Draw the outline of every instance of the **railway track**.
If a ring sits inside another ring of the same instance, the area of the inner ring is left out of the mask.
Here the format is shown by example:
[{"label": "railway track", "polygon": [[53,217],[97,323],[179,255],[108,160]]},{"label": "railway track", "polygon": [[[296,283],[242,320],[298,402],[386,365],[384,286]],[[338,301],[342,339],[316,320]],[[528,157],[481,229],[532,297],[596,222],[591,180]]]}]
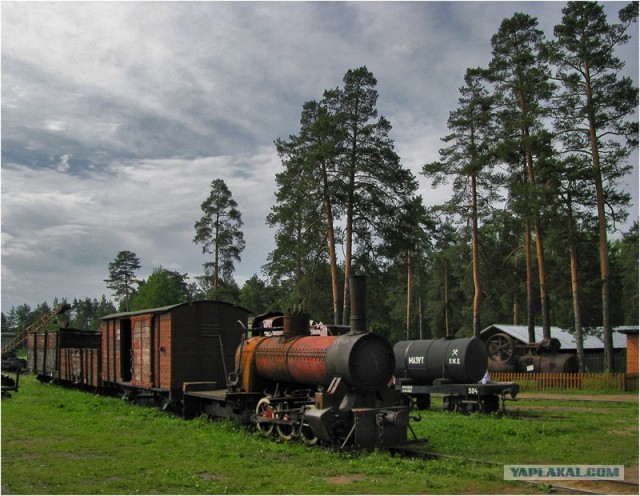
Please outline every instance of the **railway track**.
[{"label": "railway track", "polygon": [[[553,489],[556,493],[565,494],[640,494],[640,487],[638,482],[632,481],[594,480],[583,480],[549,481],[539,480],[541,481],[521,481],[537,486],[543,486],[548,489]],[[480,464],[491,465],[502,468],[506,464],[491,461],[460,456],[431,452],[426,449],[426,441],[420,440],[402,446],[392,447],[388,449],[391,453],[399,456],[417,458],[428,460],[440,459],[445,460],[454,460]]]},{"label": "railway track", "polygon": [[566,494],[592,494],[596,495],[607,494],[617,494],[615,495],[626,494],[635,495],[639,494],[640,488],[638,482],[626,481],[596,480],[587,480],[583,481],[568,481],[560,483],[550,483],[542,481],[526,481],[535,485],[545,485],[554,489],[557,493]]}]

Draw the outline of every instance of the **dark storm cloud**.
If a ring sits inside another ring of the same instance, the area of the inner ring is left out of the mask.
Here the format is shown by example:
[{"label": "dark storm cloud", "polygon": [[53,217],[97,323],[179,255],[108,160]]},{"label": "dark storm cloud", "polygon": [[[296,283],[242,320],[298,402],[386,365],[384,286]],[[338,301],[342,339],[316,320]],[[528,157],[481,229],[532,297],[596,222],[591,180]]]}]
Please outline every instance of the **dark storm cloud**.
[{"label": "dark storm cloud", "polygon": [[[504,18],[522,10],[538,18],[548,37],[561,17],[561,2],[218,2],[2,2],[2,310],[25,301],[34,304],[54,296],[97,297],[107,292],[103,282],[109,264],[120,250],[133,250],[143,260],[142,278],[159,265],[185,273],[200,274],[205,257],[193,242],[193,227],[212,180],[223,177],[242,211],[247,248],[235,273],[240,283],[259,271],[273,245],[273,233],[263,222],[274,200],[274,177],[280,166],[273,141],[297,132],[303,102],[322,98],[323,90],[341,86],[346,70],[366,65],[378,79],[378,111],[391,121],[396,148],[405,166],[417,174],[424,199],[431,204],[445,200],[448,189],[432,190],[419,172],[423,163],[437,158],[449,112],[455,108],[466,68],[487,64],[491,57],[490,40]],[[634,78],[638,75],[637,35],[622,53]],[[606,3],[611,21],[625,3]]]}]

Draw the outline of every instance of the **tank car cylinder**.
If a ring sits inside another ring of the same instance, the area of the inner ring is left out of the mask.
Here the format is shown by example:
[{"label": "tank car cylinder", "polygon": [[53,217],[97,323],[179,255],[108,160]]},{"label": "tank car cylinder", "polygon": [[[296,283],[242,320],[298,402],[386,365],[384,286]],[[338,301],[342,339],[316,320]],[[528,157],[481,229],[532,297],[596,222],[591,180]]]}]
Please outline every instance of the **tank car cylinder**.
[{"label": "tank car cylinder", "polygon": [[396,362],[395,376],[399,378],[409,378],[417,382],[430,384],[436,379],[446,379],[458,383],[475,383],[482,379],[487,369],[488,363],[488,356],[483,342],[479,338],[462,339],[450,339],[403,341],[397,343],[394,348]]}]

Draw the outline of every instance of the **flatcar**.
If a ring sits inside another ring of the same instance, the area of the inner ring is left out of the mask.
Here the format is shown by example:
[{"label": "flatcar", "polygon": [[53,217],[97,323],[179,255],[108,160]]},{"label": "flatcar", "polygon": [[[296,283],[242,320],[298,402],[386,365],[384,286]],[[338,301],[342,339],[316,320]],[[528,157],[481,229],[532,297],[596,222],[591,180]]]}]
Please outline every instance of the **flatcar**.
[{"label": "flatcar", "polygon": [[484,344],[479,338],[465,338],[451,339],[446,338],[433,340],[400,341],[394,346],[395,360],[395,388],[415,399],[418,408],[429,409],[431,394],[443,394],[443,406],[445,410],[469,413],[476,412],[491,413],[504,408],[505,399],[515,399],[519,391],[519,385],[513,382],[495,383],[483,381],[488,369],[488,355]]}]

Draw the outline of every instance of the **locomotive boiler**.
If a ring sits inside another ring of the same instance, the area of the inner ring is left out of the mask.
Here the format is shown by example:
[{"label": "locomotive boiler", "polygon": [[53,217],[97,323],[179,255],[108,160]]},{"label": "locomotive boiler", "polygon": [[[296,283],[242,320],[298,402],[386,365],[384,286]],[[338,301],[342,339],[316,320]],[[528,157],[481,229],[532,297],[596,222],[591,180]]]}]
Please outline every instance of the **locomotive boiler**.
[{"label": "locomotive boiler", "polygon": [[488,366],[488,355],[484,344],[479,338],[463,338],[453,339],[446,338],[433,340],[400,341],[394,346],[395,360],[395,388],[415,399],[418,408],[427,409],[430,404],[431,394],[438,393],[443,395],[443,408],[450,411],[473,412],[478,411],[488,413],[496,411],[500,408],[500,399],[505,400],[507,393],[514,399],[519,391],[519,386],[514,383],[491,383],[484,379]]}]

